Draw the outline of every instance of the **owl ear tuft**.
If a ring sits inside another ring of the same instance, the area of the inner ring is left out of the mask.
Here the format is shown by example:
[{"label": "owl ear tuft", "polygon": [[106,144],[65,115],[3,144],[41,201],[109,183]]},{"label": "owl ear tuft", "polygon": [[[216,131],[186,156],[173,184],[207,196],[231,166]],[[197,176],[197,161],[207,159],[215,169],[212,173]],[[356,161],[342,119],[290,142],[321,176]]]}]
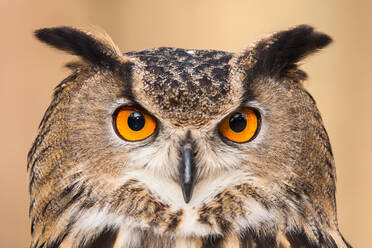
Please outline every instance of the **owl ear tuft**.
[{"label": "owl ear tuft", "polygon": [[281,77],[289,69],[295,67],[297,63],[308,55],[328,45],[332,40],[327,34],[314,31],[313,27],[306,25],[301,25],[288,30],[275,33],[272,35],[259,41],[252,47],[246,51],[243,57],[247,58],[251,57],[248,61],[254,62],[245,66],[247,67],[257,74],[275,77]]},{"label": "owl ear tuft", "polygon": [[51,46],[69,53],[75,55],[79,56],[88,63],[97,64],[111,64],[122,59],[119,49],[117,47],[106,33],[95,31],[89,31],[81,29],[69,27],[57,27],[53,28],[44,28],[35,31],[35,36],[41,41]]}]

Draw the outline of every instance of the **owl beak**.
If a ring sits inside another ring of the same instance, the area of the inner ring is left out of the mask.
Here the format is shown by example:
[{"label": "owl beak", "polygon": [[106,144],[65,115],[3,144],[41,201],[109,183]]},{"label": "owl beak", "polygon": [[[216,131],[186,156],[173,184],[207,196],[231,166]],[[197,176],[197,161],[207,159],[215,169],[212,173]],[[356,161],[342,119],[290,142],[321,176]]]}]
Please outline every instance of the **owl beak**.
[{"label": "owl beak", "polygon": [[191,143],[187,143],[183,146],[182,157],[182,162],[180,168],[180,181],[184,199],[187,204],[191,199],[195,181],[195,166],[193,160],[193,151]]}]

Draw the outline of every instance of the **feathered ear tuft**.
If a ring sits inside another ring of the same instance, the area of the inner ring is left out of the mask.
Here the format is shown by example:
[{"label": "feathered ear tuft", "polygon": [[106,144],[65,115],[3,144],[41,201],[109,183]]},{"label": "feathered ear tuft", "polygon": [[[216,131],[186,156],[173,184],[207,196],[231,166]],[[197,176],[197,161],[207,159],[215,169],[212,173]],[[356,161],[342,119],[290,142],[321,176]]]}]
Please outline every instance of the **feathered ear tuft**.
[{"label": "feathered ear tuft", "polygon": [[314,31],[313,27],[305,25],[301,25],[294,28],[276,33],[259,41],[249,48],[243,55],[241,59],[249,62],[246,66],[246,68],[250,69],[252,73],[274,77],[280,77],[285,74],[287,69],[295,67],[296,63],[308,55],[328,45],[332,40],[328,35]]},{"label": "feathered ear tuft", "polygon": [[90,32],[88,31],[70,27],[57,27],[55,28],[47,28],[36,30],[35,35],[39,40],[55,48],[60,49],[75,55],[79,56],[86,61],[93,64],[111,64],[120,60],[121,60],[121,55],[119,50],[107,34],[98,32]]}]

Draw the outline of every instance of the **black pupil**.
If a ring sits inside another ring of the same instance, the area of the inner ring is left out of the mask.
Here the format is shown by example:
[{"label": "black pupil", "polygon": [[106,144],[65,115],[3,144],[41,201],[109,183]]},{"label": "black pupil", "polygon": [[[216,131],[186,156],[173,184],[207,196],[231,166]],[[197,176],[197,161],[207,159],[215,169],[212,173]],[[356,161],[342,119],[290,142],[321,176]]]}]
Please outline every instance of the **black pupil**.
[{"label": "black pupil", "polygon": [[239,132],[243,131],[246,127],[247,123],[246,116],[244,114],[240,113],[237,113],[230,117],[229,124],[231,129],[235,132]]},{"label": "black pupil", "polygon": [[141,113],[137,112],[134,112],[130,114],[128,118],[128,125],[132,130],[137,131],[141,130],[144,127],[145,123],[145,119],[143,115]]}]

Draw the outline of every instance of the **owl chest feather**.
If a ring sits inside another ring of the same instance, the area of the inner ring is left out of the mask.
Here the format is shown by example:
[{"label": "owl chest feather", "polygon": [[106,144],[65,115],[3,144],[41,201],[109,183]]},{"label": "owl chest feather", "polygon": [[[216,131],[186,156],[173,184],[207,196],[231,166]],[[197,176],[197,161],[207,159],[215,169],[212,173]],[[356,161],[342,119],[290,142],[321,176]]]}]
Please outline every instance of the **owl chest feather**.
[{"label": "owl chest feather", "polygon": [[154,248],[255,248],[265,248],[270,247],[277,248],[306,247],[304,246],[292,246],[286,238],[279,232],[274,238],[266,238],[258,239],[246,233],[228,235],[222,238],[217,236],[197,237],[176,237],[178,238],[170,237],[159,237],[150,235],[147,233],[129,232],[131,233],[119,233],[115,242],[108,244],[103,248],[126,248],[131,247]]},{"label": "owl chest feather", "polygon": [[[181,248],[213,248],[211,247],[220,248],[236,248],[241,247],[239,236],[234,235],[224,240],[204,240],[201,238],[185,238],[181,237],[173,239],[166,240],[159,243],[159,241],[155,239],[156,240],[147,240],[148,246],[143,248]],[[121,248],[128,247],[127,244],[120,243],[120,240],[124,237],[118,237],[117,241],[112,248]]]}]

